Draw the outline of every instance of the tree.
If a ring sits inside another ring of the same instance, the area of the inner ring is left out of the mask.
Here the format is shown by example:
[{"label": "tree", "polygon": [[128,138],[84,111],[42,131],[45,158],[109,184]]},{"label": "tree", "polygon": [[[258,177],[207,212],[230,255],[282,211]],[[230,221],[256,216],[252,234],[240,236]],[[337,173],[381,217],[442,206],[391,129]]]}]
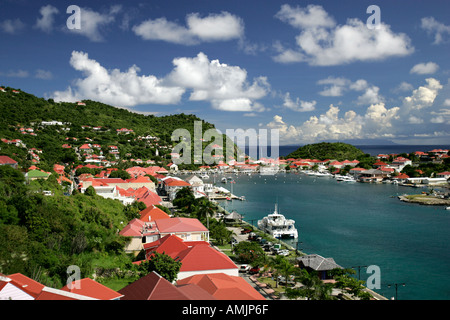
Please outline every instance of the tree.
[{"label": "tree", "polygon": [[276,266],[275,266],[282,276],[284,276],[285,280],[285,288],[287,288],[289,278],[290,278],[291,274],[292,276],[296,271],[298,269],[285,258],[283,256],[278,262]]},{"label": "tree", "polygon": [[184,187],[177,191],[176,195],[173,201],[173,205],[176,206],[185,212],[191,212],[194,205],[195,199],[192,189],[188,187]]},{"label": "tree", "polygon": [[364,300],[369,300],[371,296],[367,291],[363,291],[364,287],[364,281],[359,280],[352,276],[357,272],[352,269],[335,269],[331,271],[334,278],[337,282],[335,283],[335,287],[340,289],[354,296]]},{"label": "tree", "polygon": [[213,215],[218,208],[215,204],[204,197],[202,197],[196,200],[196,212],[199,219],[205,219]]},{"label": "tree", "polygon": [[145,275],[153,271],[157,272],[160,275],[170,282],[174,282],[176,280],[182,264],[178,261],[176,261],[166,254],[162,253],[154,252],[150,260],[143,261],[140,266],[141,272]]},{"label": "tree", "polygon": [[84,194],[88,196],[92,196],[91,197],[96,195],[96,193],[95,189],[91,186],[89,186],[85,191],[85,193]]},{"label": "tree", "polygon": [[298,279],[302,284],[303,286],[299,288],[286,288],[286,296],[290,299],[295,299],[299,297],[305,297],[309,300],[320,300],[319,298],[326,290],[319,289],[323,284],[317,273],[313,271],[309,272],[302,268],[300,276]]},{"label": "tree", "polygon": [[221,245],[225,243],[229,243],[231,240],[233,232],[227,229],[225,225],[221,222],[216,220],[217,219],[212,219],[211,221],[209,231],[210,229],[210,237],[212,238]]},{"label": "tree", "polygon": [[264,251],[263,250],[259,244],[255,242],[241,241],[233,248],[233,251],[237,257],[238,260],[242,263],[253,263],[256,261],[260,261],[259,259],[264,255]]},{"label": "tree", "polygon": [[129,173],[127,171],[123,170],[113,170],[109,176],[109,178],[120,178],[124,180],[130,179],[131,177]]}]

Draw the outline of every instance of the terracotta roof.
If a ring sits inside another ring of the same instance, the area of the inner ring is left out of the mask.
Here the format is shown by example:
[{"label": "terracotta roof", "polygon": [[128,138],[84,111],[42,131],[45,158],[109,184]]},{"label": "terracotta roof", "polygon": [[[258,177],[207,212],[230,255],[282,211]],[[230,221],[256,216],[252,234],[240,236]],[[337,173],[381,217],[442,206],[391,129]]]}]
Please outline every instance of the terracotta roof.
[{"label": "terracotta roof", "polygon": [[125,236],[137,237],[142,236],[142,229],[144,225],[144,222],[136,218],[132,220],[119,232],[120,235]]},{"label": "terracotta roof", "polygon": [[16,161],[11,158],[7,156],[0,156],[0,164],[17,164],[17,161]]},{"label": "terracotta roof", "polygon": [[173,235],[167,235],[153,242],[144,244],[143,247],[147,254],[151,254],[153,252],[164,253],[174,258],[179,255],[178,253],[185,250],[189,248],[185,243],[183,243],[182,239],[177,236]]},{"label": "terracotta roof", "polygon": [[218,300],[265,300],[265,298],[248,283],[244,279],[240,277],[227,275],[223,273],[216,273],[212,274],[208,274],[196,275],[177,281],[178,286],[189,284],[195,284],[202,288]]},{"label": "terracotta roof", "polygon": [[392,178],[395,179],[408,179],[409,177],[409,176],[403,173],[401,173],[397,176]]},{"label": "terracotta roof", "polygon": [[165,219],[161,219],[155,220],[156,225],[161,233],[168,233],[196,231],[209,231],[198,219],[193,218],[189,218],[175,217],[176,218]]},{"label": "terracotta roof", "polygon": [[159,219],[166,219],[171,217],[165,212],[157,207],[156,208],[153,204],[140,212],[140,220],[147,222],[149,221],[153,221]]},{"label": "terracotta roof", "polygon": [[132,183],[147,183],[152,182],[149,177],[140,175],[136,178],[132,178],[127,180],[127,182]]},{"label": "terracotta roof", "polygon": [[72,289],[69,289],[68,285],[64,286],[61,290],[92,297],[101,300],[112,300],[121,298],[123,295],[89,278],[85,278],[80,280],[76,287],[74,282],[71,283],[74,285]]},{"label": "terracotta roof", "polygon": [[155,272],[153,271],[145,276],[130,284],[118,291],[124,295],[120,300],[188,300],[189,298],[181,291],[167,280]]},{"label": "terracotta roof", "polygon": [[21,289],[35,298],[40,294],[42,290],[45,286],[34,280],[20,273],[17,273],[13,274],[6,276],[14,281],[13,282],[17,285],[20,286]]},{"label": "terracotta roof", "polygon": [[183,263],[179,272],[192,271],[218,270],[231,269],[237,269],[237,267],[228,256],[220,252],[208,245],[197,245],[182,251],[174,258]]},{"label": "terracotta roof", "polygon": [[188,182],[181,180],[174,179],[169,181],[167,180],[165,180],[164,183],[168,186],[190,186],[190,184]]}]

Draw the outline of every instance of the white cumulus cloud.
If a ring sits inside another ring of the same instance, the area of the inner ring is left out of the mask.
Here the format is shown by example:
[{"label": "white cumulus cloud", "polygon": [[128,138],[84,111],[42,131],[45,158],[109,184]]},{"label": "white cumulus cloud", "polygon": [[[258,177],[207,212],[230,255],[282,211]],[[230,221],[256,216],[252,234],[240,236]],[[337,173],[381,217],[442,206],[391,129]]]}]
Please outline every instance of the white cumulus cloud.
[{"label": "white cumulus cloud", "polygon": [[[425,84],[412,91],[411,95],[405,97],[400,106],[387,107],[384,102],[373,103],[363,111],[358,113],[353,110],[343,111],[343,106],[330,105],[328,110],[318,115],[311,116],[304,122],[297,124],[287,123],[278,114],[266,127],[279,129],[281,143],[306,143],[331,140],[362,139],[400,139],[405,142],[408,137],[412,140],[418,134],[429,136],[435,136],[434,132],[442,129],[435,126],[450,124],[450,110],[447,108],[434,111],[433,104],[439,92],[443,87],[438,80],[429,77]],[[361,81],[351,83],[356,88],[363,90],[372,87]],[[340,81],[348,86],[351,86],[348,82]],[[433,126],[428,125],[433,122]],[[438,132],[444,132],[445,126],[443,130]]]},{"label": "white cumulus cloud", "polygon": [[312,101],[305,101],[301,100],[298,98],[295,99],[295,101],[291,99],[290,94],[291,93],[287,92],[284,97],[284,99],[283,106],[294,111],[299,112],[306,112],[315,110],[315,106],[318,102],[314,100]]},{"label": "white cumulus cloud", "polygon": [[179,102],[185,89],[173,86],[169,87],[162,84],[162,80],[152,75],[138,75],[140,69],[134,65],[124,72],[117,69],[109,70],[105,68],[95,60],[89,58],[87,53],[81,52],[73,51],[70,61],[71,66],[76,70],[83,73],[84,78],[78,79],[74,81],[73,86],[69,86],[65,91],[57,91],[52,94],[55,101],[68,101],[73,102],[84,99],[89,99],[99,101],[111,105],[125,107],[151,103],[156,104],[174,104]]},{"label": "white cumulus cloud", "polygon": [[436,63],[432,62],[429,62],[425,63],[420,63],[413,66],[410,71],[411,74],[421,74],[419,75],[428,74],[432,74],[436,72],[439,68],[439,67]]},{"label": "white cumulus cloud", "polygon": [[380,23],[379,28],[373,29],[367,28],[366,24],[356,18],[348,19],[344,25],[336,25],[320,5],[310,5],[305,9],[283,5],[276,17],[301,30],[300,34],[296,38],[296,45],[295,49],[278,48],[278,55],[274,57],[275,61],[284,63],[304,61],[311,65],[320,66],[327,66],[347,64],[357,61],[378,61],[391,57],[410,55],[414,50],[410,43],[410,39],[404,33],[394,33],[387,24]]},{"label": "white cumulus cloud", "polygon": [[243,36],[244,30],[244,24],[241,18],[227,12],[222,12],[219,14],[211,14],[205,17],[201,17],[198,13],[193,13],[186,16],[186,27],[177,23],[169,21],[164,17],[156,19],[149,19],[133,27],[134,33],[146,40],[160,40],[178,44],[189,45],[197,44],[201,42],[224,41],[235,39],[239,39]]},{"label": "white cumulus cloud", "polygon": [[189,99],[193,101],[210,101],[213,107],[220,110],[233,111],[263,111],[265,108],[260,104],[255,101],[265,96],[270,90],[266,77],[258,77],[249,82],[247,72],[238,66],[232,66],[222,63],[218,60],[211,60],[203,53],[199,53],[196,57],[192,58],[185,57],[173,59],[174,69],[166,78],[166,82],[192,90]]},{"label": "white cumulus cloud", "polygon": [[440,44],[446,42],[447,42],[450,37],[450,25],[446,25],[442,23],[437,21],[434,17],[426,17],[421,19],[421,28],[425,30],[429,35],[433,35],[434,36],[434,40],[433,44]]},{"label": "white cumulus cloud", "polygon": [[40,29],[45,32],[51,32],[53,28],[54,19],[54,15],[60,12],[59,11],[56,7],[55,7],[51,5],[48,5],[41,7],[40,11],[41,17],[37,19],[35,26],[36,28]]},{"label": "white cumulus cloud", "polygon": [[75,80],[66,90],[54,92],[52,97],[56,101],[76,101],[84,99],[91,99],[116,106],[127,107],[145,104],[175,104],[179,103],[184,93],[189,92],[189,101],[205,101],[210,103],[212,107],[219,110],[228,111],[260,112],[267,109],[258,100],[266,95],[270,90],[270,86],[265,77],[258,77],[249,82],[246,70],[236,66],[231,66],[216,60],[210,60],[204,53],[200,53],[195,57],[180,57],[173,60],[174,67],[165,77],[159,78],[153,75],[139,75],[140,69],[135,64],[125,71],[116,69],[108,70],[95,60],[89,58],[87,53],[74,51],[69,62],[74,69],[83,73],[83,77]]}]

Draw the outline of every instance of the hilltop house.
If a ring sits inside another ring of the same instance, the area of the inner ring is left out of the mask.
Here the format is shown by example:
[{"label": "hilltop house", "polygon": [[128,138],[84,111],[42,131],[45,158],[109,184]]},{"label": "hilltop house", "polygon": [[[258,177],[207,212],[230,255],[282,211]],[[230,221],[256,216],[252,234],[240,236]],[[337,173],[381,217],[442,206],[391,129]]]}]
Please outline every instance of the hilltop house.
[{"label": "hilltop house", "polygon": [[186,182],[188,182],[190,184],[195,197],[201,197],[205,196],[205,191],[204,184],[203,180],[196,176],[197,175],[193,175],[187,178],[186,177]]},{"label": "hilltop house", "polygon": [[168,196],[169,200],[171,201],[176,198],[175,197],[178,190],[184,187],[190,187],[191,185],[187,182],[177,177],[170,177],[170,176],[161,179],[161,183],[160,187],[164,193]]},{"label": "hilltop house", "polygon": [[170,218],[162,211],[153,209],[141,211],[141,217],[132,220],[118,233],[123,236],[130,237],[130,242],[125,248],[125,252],[130,252],[139,253],[142,249],[150,246],[164,237],[168,235],[175,235],[183,241],[200,243],[201,242],[208,243],[209,239],[209,231],[199,220],[192,218]]},{"label": "hilltop house", "polygon": [[18,168],[18,162],[7,156],[0,156],[0,165],[7,165],[12,167],[16,169]]},{"label": "hilltop house", "polygon": [[36,170],[32,170],[28,171],[25,175],[25,178],[27,182],[32,181],[30,180],[42,179],[47,180],[50,175],[51,174],[40,170],[34,169]]},{"label": "hilltop house", "polygon": [[412,165],[412,161],[409,159],[402,157],[398,157],[394,159],[390,165],[390,167],[394,168],[394,169],[398,172],[402,171],[404,167],[408,165]]}]

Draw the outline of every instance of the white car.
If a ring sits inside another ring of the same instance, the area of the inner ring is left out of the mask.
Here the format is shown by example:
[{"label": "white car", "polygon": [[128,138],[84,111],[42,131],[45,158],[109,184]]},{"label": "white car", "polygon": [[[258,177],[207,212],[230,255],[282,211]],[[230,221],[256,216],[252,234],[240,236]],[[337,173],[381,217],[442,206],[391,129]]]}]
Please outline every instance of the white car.
[{"label": "white car", "polygon": [[281,250],[278,251],[278,255],[286,256],[289,255],[290,251],[289,253],[289,250],[285,249]]},{"label": "white car", "polygon": [[247,272],[250,268],[250,266],[246,264],[244,264],[240,266],[239,271],[240,272]]}]

